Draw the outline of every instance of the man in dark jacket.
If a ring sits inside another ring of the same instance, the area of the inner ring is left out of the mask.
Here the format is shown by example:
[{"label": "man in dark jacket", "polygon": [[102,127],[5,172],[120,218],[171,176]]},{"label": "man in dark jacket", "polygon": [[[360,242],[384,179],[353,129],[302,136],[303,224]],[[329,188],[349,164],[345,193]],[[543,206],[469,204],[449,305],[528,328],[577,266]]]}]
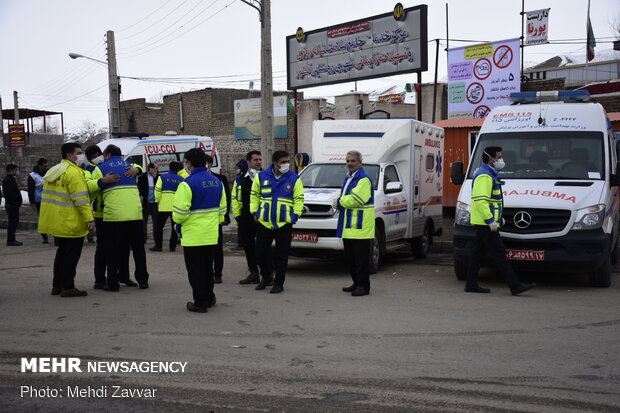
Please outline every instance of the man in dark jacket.
[{"label": "man in dark jacket", "polygon": [[215,249],[214,256],[214,283],[218,284],[222,282],[224,256],[223,251],[223,234],[222,227],[230,224],[230,207],[231,197],[229,184],[225,175],[211,172],[211,170],[213,163],[213,158],[207,154],[207,165],[208,171],[212,173],[217,178],[222,182],[224,188],[227,204],[226,214],[223,223],[219,225],[218,243]]},{"label": "man in dark jacket", "polygon": [[158,169],[153,162],[148,164],[148,173],[141,174],[138,180],[138,188],[141,200],[142,200],[143,224],[144,241],[146,244],[147,236],[148,219],[150,215],[153,228],[155,232],[156,221],[158,212],[155,197],[155,186],[159,178]]},{"label": "man in dark jacket", "polygon": [[20,246],[24,244],[16,240],[15,236],[19,221],[19,214],[21,205],[23,201],[22,196],[17,183],[16,176],[18,170],[18,166],[14,164],[8,164],[6,167],[7,174],[2,183],[2,187],[5,199],[5,207],[8,217],[7,240],[7,246]]},{"label": "man in dark jacket", "polygon": [[[30,204],[32,209],[39,215],[41,207],[41,202],[44,182],[43,177],[49,168],[48,161],[44,158],[40,158],[37,163],[33,168],[33,170],[29,175],[27,181],[27,190]],[[41,234],[44,244],[48,243],[48,234]]]}]

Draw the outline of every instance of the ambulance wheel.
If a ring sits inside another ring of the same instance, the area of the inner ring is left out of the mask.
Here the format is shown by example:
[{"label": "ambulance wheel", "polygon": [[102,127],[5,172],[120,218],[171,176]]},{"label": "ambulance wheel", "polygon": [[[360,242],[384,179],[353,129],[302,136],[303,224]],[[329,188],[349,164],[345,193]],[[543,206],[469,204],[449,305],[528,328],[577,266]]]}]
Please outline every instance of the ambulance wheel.
[{"label": "ambulance wheel", "polygon": [[413,240],[412,251],[414,256],[419,259],[427,257],[429,250],[430,245],[432,241],[432,235],[430,226],[427,222],[424,229],[423,235]]},{"label": "ambulance wheel", "polygon": [[609,253],[604,260],[602,265],[594,271],[588,274],[589,278],[589,284],[591,287],[608,288],[611,283],[611,258]]},{"label": "ambulance wheel", "polygon": [[375,230],[375,236],[371,243],[370,260],[370,274],[375,274],[379,269],[381,262],[381,258],[385,250],[385,244],[384,246],[385,239],[381,225],[377,224]]},{"label": "ambulance wheel", "polygon": [[468,269],[469,263],[467,257],[458,255],[454,255],[454,266],[455,274],[457,279],[462,281],[466,280]]}]

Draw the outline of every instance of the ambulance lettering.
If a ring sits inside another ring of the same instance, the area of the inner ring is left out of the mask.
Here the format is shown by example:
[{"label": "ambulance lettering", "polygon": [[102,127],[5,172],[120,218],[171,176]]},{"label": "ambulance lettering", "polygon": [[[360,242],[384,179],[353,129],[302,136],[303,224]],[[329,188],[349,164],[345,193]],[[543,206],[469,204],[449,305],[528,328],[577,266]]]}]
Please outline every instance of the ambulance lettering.
[{"label": "ambulance lettering", "polygon": [[512,190],[510,191],[503,191],[503,196],[520,195],[541,196],[555,198],[564,200],[569,201],[576,204],[576,196],[568,196],[568,194],[551,191],[543,191],[537,190],[527,189],[523,191]]},{"label": "ambulance lettering", "polygon": [[176,151],[176,145],[172,144],[162,144],[160,145],[146,145],[145,147],[145,151],[149,154],[175,153]]},{"label": "ambulance lettering", "polygon": [[426,138],[425,141],[425,146],[436,148],[440,148],[441,146],[441,141],[437,140],[429,139],[431,138]]},{"label": "ambulance lettering", "polygon": [[209,151],[211,151],[211,144],[205,146],[203,142],[200,142],[200,149],[206,152]]}]

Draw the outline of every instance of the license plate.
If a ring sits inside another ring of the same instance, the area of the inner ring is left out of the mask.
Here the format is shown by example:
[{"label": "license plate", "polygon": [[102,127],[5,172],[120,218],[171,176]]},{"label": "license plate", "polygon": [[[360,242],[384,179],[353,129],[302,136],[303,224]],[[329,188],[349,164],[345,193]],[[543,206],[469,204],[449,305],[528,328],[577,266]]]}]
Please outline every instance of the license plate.
[{"label": "license plate", "polygon": [[544,261],[544,255],[545,255],[544,251],[519,250],[506,250],[506,254],[508,259],[512,260],[533,261]]},{"label": "license plate", "polygon": [[314,233],[299,233],[293,232],[292,235],[292,241],[309,242],[318,242],[318,234]]}]

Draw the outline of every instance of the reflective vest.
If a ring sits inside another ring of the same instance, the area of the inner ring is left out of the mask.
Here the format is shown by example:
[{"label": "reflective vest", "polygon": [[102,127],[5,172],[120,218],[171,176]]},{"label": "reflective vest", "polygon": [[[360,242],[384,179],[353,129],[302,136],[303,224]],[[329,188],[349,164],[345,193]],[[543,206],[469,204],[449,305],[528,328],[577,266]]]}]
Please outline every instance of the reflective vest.
[{"label": "reflective vest", "polygon": [[44,178],[44,183],[38,227],[38,232],[64,238],[74,238],[83,237],[88,233],[86,223],[94,220],[88,191],[82,169],[70,161],[63,159],[59,164],[49,169]]},{"label": "reflective vest", "polygon": [[[133,166],[118,156],[113,156],[109,159],[101,163],[93,170],[91,182],[95,182],[102,194],[104,207],[103,210],[103,220],[107,222],[115,222],[143,220],[142,205],[137,184],[137,180],[135,177],[131,178],[125,177],[125,171]],[[113,183],[103,184],[101,179],[111,172],[120,176],[120,181]],[[93,189],[94,185],[89,182],[89,189]]]},{"label": "reflective vest", "polygon": [[177,174],[182,178],[185,179],[190,176],[190,173],[184,168],[180,170],[179,170]]},{"label": "reflective vest", "polygon": [[34,182],[34,199],[36,203],[40,203],[42,199],[43,188],[44,184],[44,180],[42,176],[37,172],[34,171],[29,174],[31,178]]},{"label": "reflective vest", "polygon": [[175,193],[179,185],[184,180],[177,173],[176,171],[170,171],[162,175],[161,175],[155,186],[155,201],[158,205],[158,211],[163,212],[171,212],[174,203]]},{"label": "reflective vest", "polygon": [[350,182],[345,191],[345,186],[350,177],[346,176],[341,189],[341,195],[338,201],[341,208],[338,219],[337,236],[342,238],[353,239],[372,239],[375,235],[375,223],[374,192],[371,179],[366,173],[363,168],[359,168]]},{"label": "reflective vest", "polygon": [[250,196],[250,213],[257,217],[262,225],[271,229],[276,229],[288,224],[295,224],[302,212],[304,201],[304,195],[303,184],[296,173],[289,171],[276,179],[275,175],[273,171],[273,166],[267,169],[259,172],[254,179]]},{"label": "reflective vest", "polygon": [[93,211],[94,218],[103,218],[103,199],[98,187],[96,180],[92,183],[93,179],[92,174],[97,166],[96,164],[90,163],[84,169],[84,174],[86,182],[89,187],[89,193],[92,185],[94,189],[94,193],[91,193],[91,203]]},{"label": "reflective vest", "polygon": [[189,177],[179,184],[174,199],[174,204],[172,210],[172,218],[176,224],[176,229],[181,239],[181,244],[188,247],[195,246],[214,245],[218,244],[219,226],[224,220],[227,208],[226,197],[222,182],[207,171],[205,167],[199,167],[193,169]]},{"label": "reflective vest", "polygon": [[487,225],[495,221],[499,227],[501,225],[503,210],[503,197],[501,187],[502,184],[497,175],[497,171],[487,164],[483,164],[475,173],[472,183],[470,223],[474,225]]}]

